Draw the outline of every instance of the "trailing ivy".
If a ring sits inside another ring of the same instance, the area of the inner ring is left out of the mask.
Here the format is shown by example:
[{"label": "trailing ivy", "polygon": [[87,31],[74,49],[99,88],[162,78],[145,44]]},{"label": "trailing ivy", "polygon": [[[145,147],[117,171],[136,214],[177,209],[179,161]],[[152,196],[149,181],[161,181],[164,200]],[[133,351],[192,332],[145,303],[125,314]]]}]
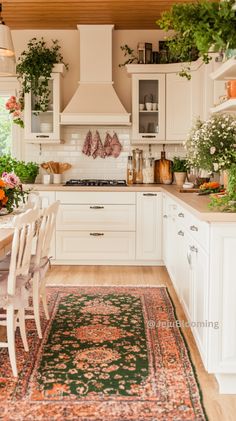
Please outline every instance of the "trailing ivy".
[{"label": "trailing ivy", "polygon": [[[20,100],[23,102],[25,93],[29,93],[31,91],[35,99],[34,110],[39,111],[47,111],[50,100],[50,95],[49,80],[54,64],[59,63],[63,63],[63,58],[60,52],[60,46],[57,40],[52,40],[52,44],[49,48],[43,38],[39,40],[32,38],[27,45],[28,48],[21,53],[16,68],[17,76],[21,84],[21,96]],[[64,63],[67,69],[68,65]]]}]

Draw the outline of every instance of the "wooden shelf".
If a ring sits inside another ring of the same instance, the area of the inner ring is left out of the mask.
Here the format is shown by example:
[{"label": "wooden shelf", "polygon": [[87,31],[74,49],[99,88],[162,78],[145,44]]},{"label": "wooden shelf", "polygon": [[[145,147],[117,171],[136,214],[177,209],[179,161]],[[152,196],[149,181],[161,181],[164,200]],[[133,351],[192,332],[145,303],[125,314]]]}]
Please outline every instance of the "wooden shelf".
[{"label": "wooden shelf", "polygon": [[224,63],[214,72],[210,74],[211,78],[214,80],[219,80],[236,79],[236,56],[231,58]]},{"label": "wooden shelf", "polygon": [[139,113],[157,113],[160,111],[156,110],[139,110]]},{"label": "wooden shelf", "polygon": [[210,109],[211,113],[215,113],[227,111],[236,111],[236,98],[232,98]]}]

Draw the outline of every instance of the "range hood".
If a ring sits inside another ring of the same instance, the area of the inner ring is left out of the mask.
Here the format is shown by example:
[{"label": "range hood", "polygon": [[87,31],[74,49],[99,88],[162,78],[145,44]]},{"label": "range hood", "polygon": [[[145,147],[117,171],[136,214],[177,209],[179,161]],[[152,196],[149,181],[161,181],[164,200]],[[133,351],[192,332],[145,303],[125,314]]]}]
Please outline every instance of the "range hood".
[{"label": "range hood", "polygon": [[61,114],[61,124],[72,125],[130,125],[130,114],[126,112],[113,87],[112,76],[112,32],[114,25],[77,25],[80,35],[80,81],[77,90],[67,106]]}]

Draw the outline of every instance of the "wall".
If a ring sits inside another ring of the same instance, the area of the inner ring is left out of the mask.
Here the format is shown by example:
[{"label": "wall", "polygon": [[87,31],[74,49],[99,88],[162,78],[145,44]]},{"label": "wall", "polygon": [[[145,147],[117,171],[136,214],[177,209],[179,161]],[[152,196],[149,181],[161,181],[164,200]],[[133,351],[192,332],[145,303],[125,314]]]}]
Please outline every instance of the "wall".
[{"label": "wall", "polygon": [[[64,180],[71,177],[78,178],[125,178],[126,174],[126,170],[127,156],[135,146],[130,146],[130,127],[99,127],[98,129],[103,141],[107,130],[112,134],[116,130],[123,147],[122,152],[119,158],[115,159],[111,157],[104,159],[99,158],[95,159],[83,155],[81,151],[86,134],[89,128],[94,132],[97,127],[73,126],[62,127],[62,138],[66,143],[59,145],[43,145],[41,151],[39,145],[26,144],[24,148],[23,158],[28,161],[44,162],[50,160],[68,162],[72,164],[73,168],[68,172],[64,174]],[[27,46],[28,41],[34,37],[39,38],[43,37],[48,43],[52,39],[58,39],[61,46],[61,51],[64,58],[65,62],[69,64],[69,70],[63,79],[62,89],[63,109],[67,104],[75,91],[79,80],[79,34],[77,30],[12,30],[13,41],[17,58]],[[124,55],[120,48],[121,45],[127,44],[136,50],[138,42],[152,42],[154,51],[158,49],[158,40],[164,39],[164,35],[163,31],[155,30],[115,30],[113,33],[113,73],[114,87],[118,95],[128,112],[131,112],[131,79],[127,74],[125,69],[118,66],[125,61]],[[184,155],[184,151],[183,147],[175,145],[166,145],[167,157],[173,157],[173,155]],[[156,145],[152,147],[153,156],[160,158],[161,145]],[[96,66],[96,57],[94,57],[94,63]],[[147,152],[147,147],[142,148]]]}]

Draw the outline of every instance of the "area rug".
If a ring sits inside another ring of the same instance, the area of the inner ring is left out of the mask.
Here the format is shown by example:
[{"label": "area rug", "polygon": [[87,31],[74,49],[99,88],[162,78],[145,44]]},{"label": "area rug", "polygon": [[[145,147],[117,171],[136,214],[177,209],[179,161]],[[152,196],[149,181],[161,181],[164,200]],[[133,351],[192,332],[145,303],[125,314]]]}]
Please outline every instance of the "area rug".
[{"label": "area rug", "polygon": [[7,350],[2,349],[0,353],[1,364],[0,371],[0,419],[6,421],[10,420],[61,421],[81,420],[86,421],[202,421],[207,419],[201,399],[201,395],[196,376],[185,341],[176,321],[175,310],[166,288],[85,287],[55,288],[49,288],[50,321],[43,320],[43,340],[38,340],[33,320],[27,320],[27,330],[30,349],[29,354],[24,351],[17,331],[17,358],[20,375],[18,379],[12,379]]}]

